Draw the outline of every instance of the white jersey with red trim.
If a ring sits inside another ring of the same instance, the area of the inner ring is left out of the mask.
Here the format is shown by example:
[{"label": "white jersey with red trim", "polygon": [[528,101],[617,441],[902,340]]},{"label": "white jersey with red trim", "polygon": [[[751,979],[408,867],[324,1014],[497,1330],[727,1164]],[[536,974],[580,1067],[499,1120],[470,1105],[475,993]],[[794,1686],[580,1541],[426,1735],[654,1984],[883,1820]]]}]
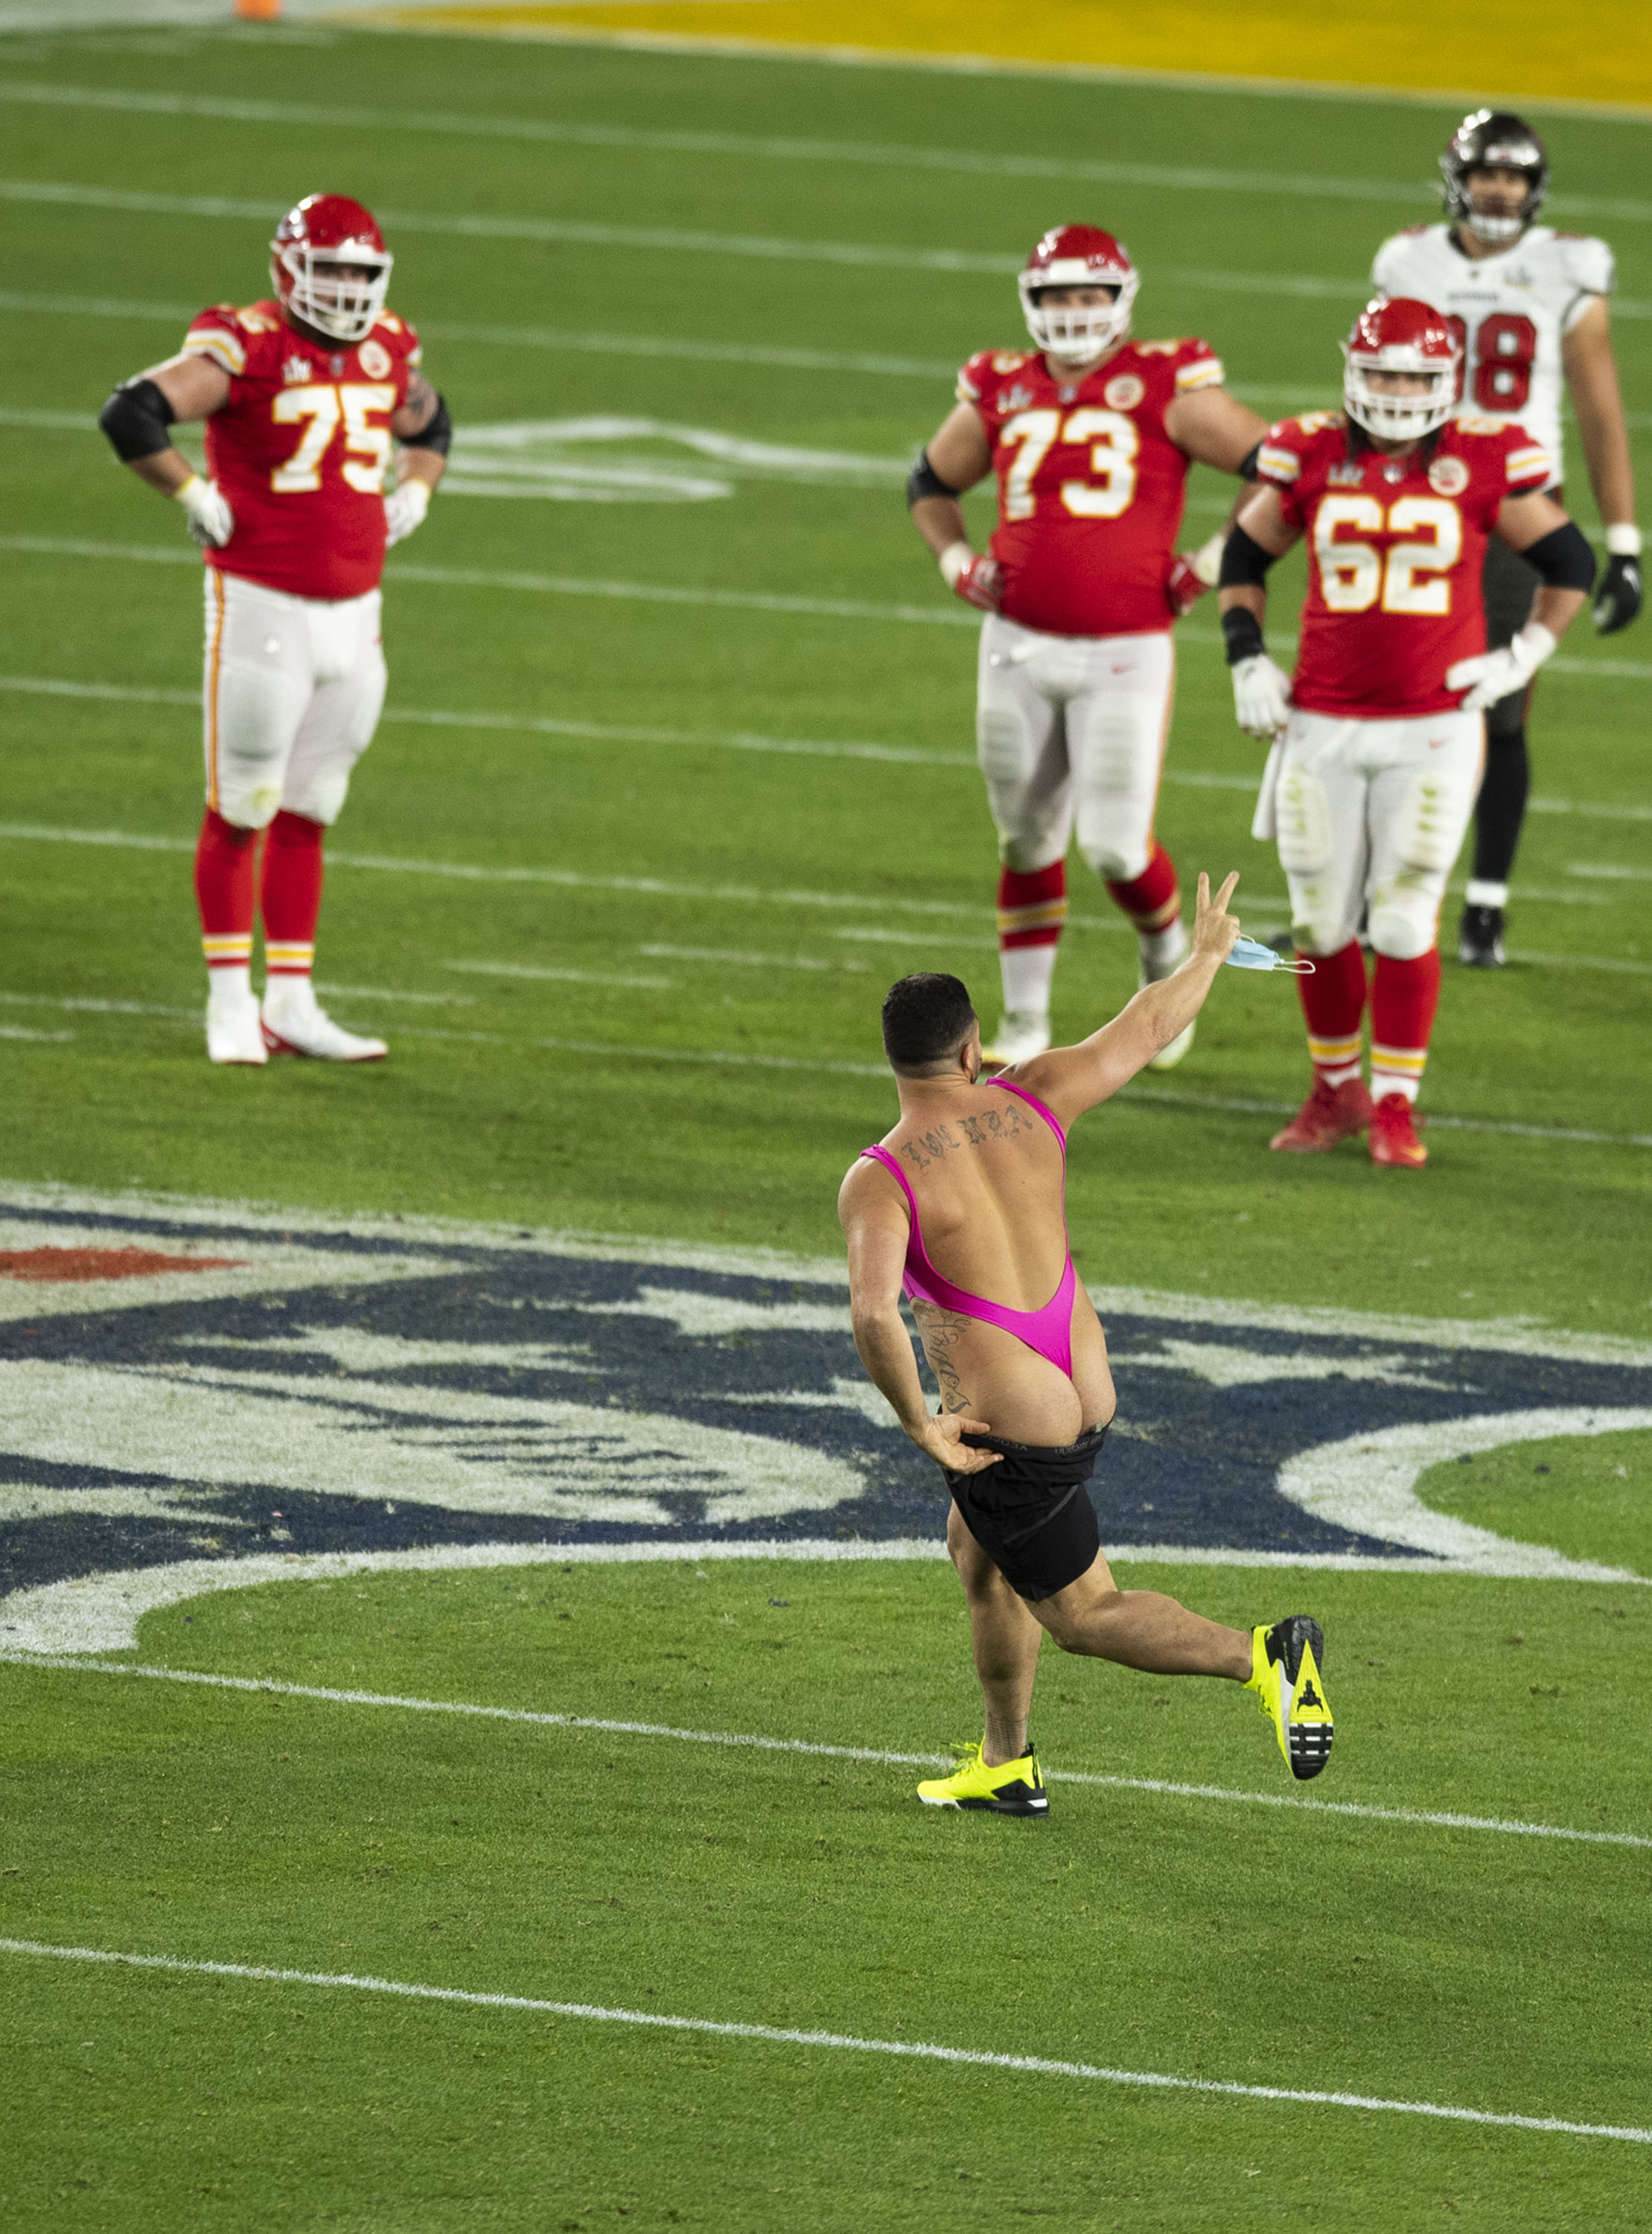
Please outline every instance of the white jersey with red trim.
[{"label": "white jersey with red trim", "polygon": [[193,320],[184,343],[185,352],[206,355],[231,376],[229,400],[205,423],[208,468],[232,507],[236,526],[227,545],[205,552],[208,565],[305,599],[339,600],[362,597],[379,585],[386,543],[383,491],[392,451],[389,418],[403,403],[421,352],[415,331],[391,312],[382,313],[367,336],[352,345],[297,333],[276,301],[263,301],[249,307],[214,306]]},{"label": "white jersey with red trim", "polygon": [[1612,292],[1615,259],[1604,241],[1535,225],[1500,253],[1474,261],[1454,245],[1452,226],[1438,223],[1410,228],[1386,240],[1373,260],[1372,282],[1383,297],[1419,298],[1454,320],[1465,341],[1462,413],[1522,425],[1548,451],[1553,464],[1551,487],[1559,483],[1563,467],[1561,410],[1564,385],[1561,343],[1594,299]]},{"label": "white jersey with red trim", "polygon": [[981,352],[961,369],[957,392],[981,417],[999,481],[1000,515],[989,547],[1002,574],[1001,611],[1008,620],[1044,633],[1097,638],[1169,630],[1172,617],[1166,591],[1182,516],[1190,460],[1165,430],[1165,414],[1179,395],[1222,384],[1223,365],[1204,341],[1191,339],[1125,343],[1092,369],[1059,378],[1042,353],[1023,349]]}]

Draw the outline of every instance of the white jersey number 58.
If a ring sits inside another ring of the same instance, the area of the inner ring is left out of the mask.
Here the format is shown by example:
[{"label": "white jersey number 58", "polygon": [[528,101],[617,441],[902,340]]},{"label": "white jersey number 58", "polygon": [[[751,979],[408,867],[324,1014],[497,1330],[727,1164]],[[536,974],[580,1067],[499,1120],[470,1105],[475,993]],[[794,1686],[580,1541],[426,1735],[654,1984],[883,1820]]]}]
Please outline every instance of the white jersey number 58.
[{"label": "white jersey number 58", "polygon": [[1011,521],[1032,518],[1035,508],[1035,477],[1055,443],[1091,446],[1090,478],[1062,480],[1058,494],[1066,511],[1081,519],[1114,519],[1126,512],[1134,497],[1139,435],[1134,422],[1121,413],[1085,406],[1063,416],[1055,409],[1031,409],[1016,414],[1002,425],[999,442],[1018,452],[1004,481],[1004,517]]}]

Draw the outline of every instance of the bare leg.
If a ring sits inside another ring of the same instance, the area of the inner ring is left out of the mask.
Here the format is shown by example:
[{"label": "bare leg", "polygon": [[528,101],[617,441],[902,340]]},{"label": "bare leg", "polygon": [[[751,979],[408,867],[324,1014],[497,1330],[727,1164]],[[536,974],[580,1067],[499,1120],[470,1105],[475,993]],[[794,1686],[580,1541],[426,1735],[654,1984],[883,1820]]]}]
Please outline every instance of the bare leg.
[{"label": "bare leg", "polygon": [[1198,1674],[1248,1682],[1251,1675],[1252,1652],[1250,1634],[1212,1622],[1191,1611],[1164,1594],[1150,1591],[1122,1591],[1118,1589],[1101,1555],[1082,1578],[1035,1606],[1035,1617],[1065,1652],[1099,1657],[1148,1672],[1170,1675]]},{"label": "bare leg", "polygon": [[1028,1715],[1042,1634],[1041,1626],[971,1535],[954,1504],[949,1514],[948,1548],[963,1584],[970,1619],[973,1654],[985,1710],[983,1760],[993,1767],[1022,1758],[1027,1751]]}]

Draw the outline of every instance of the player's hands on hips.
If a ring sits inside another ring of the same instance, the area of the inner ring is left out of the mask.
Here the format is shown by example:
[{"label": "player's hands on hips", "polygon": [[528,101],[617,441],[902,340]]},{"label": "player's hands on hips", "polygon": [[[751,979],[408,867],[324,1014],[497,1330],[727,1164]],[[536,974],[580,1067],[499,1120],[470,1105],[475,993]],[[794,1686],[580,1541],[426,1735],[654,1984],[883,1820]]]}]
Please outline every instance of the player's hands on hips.
[{"label": "player's hands on hips", "polygon": [[1639,616],[1643,602],[1642,565],[1640,554],[1614,553],[1610,556],[1593,602],[1592,617],[1597,633],[1610,635],[1629,625]]},{"label": "player's hands on hips", "polygon": [[1200,872],[1198,879],[1195,918],[1192,936],[1192,951],[1193,957],[1208,960],[1217,966],[1225,962],[1241,934],[1240,918],[1226,911],[1239,879],[1239,872],[1231,872],[1212,898],[1208,873]]},{"label": "player's hands on hips", "polygon": [[1446,672],[1446,688],[1466,690],[1459,709],[1469,712],[1484,710],[1523,688],[1556,648],[1557,638],[1538,622],[1529,622],[1508,645],[1455,663]]},{"label": "player's hands on hips", "polygon": [[944,1414],[927,1416],[920,1427],[905,1430],[918,1448],[951,1473],[974,1473],[1001,1462],[1002,1453],[978,1451],[963,1444],[960,1439],[964,1433],[984,1435],[993,1431],[986,1421]]},{"label": "player's hands on hips", "polygon": [[412,534],[422,522],[428,510],[431,493],[428,485],[421,480],[411,478],[396,487],[384,500],[388,545],[394,545]]},{"label": "player's hands on hips", "polygon": [[1290,680],[1266,653],[1257,653],[1237,662],[1231,669],[1236,717],[1238,726],[1248,734],[1271,741],[1286,727],[1290,709]]},{"label": "player's hands on hips", "polygon": [[937,564],[944,578],[955,593],[982,610],[996,612],[1000,608],[1001,577],[998,563],[988,554],[975,552],[969,545],[961,541],[950,545],[939,555]]},{"label": "player's hands on hips", "polygon": [[221,547],[228,543],[234,531],[235,521],[232,509],[216,483],[194,474],[174,493],[186,512],[190,536],[203,546]]}]

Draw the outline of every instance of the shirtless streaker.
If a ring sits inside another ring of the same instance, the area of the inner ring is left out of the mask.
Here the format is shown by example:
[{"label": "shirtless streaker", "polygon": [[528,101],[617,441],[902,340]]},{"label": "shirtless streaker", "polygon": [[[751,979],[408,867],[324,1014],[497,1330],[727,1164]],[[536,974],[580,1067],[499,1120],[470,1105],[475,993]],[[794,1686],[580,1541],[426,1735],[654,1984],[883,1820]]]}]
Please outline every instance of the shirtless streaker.
[{"label": "shirtless streaker", "polygon": [[[1064,1212],[1066,1127],[1120,1089],[1193,1021],[1239,934],[1231,876],[1213,900],[1202,874],[1191,953],[1172,977],[1146,986],[1113,1021],[1078,1045],[1047,1051],[983,1081],[981,1029],[965,989],[957,978],[930,973],[899,980],[883,1004],[884,1042],[898,1088],[901,1119],[878,1146],[864,1151],[843,1182],[839,1211],[847,1237],[853,1330],[860,1357],[913,1442],[942,1466],[952,1495],[947,1544],[965,1591],[985,1712],[984,1736],[952,1776],[919,1784],[925,1803],[1024,1815],[1048,1813],[1048,1795],[1027,1728],[1039,1649],[1046,1630],[1063,1649],[1152,1672],[1229,1677],[1257,1693],[1295,1776],[1311,1779],[1326,1765],[1334,1732],[1320,1674],[1324,1646],[1317,1623],[1302,1615],[1244,1632],[1204,1618],[1159,1592],[1120,1591],[1108,1571],[1087,1486],[1116,1405],[1103,1329],[1072,1264]],[[942,1395],[939,1414],[930,1414],[899,1305],[904,1290]]]}]

